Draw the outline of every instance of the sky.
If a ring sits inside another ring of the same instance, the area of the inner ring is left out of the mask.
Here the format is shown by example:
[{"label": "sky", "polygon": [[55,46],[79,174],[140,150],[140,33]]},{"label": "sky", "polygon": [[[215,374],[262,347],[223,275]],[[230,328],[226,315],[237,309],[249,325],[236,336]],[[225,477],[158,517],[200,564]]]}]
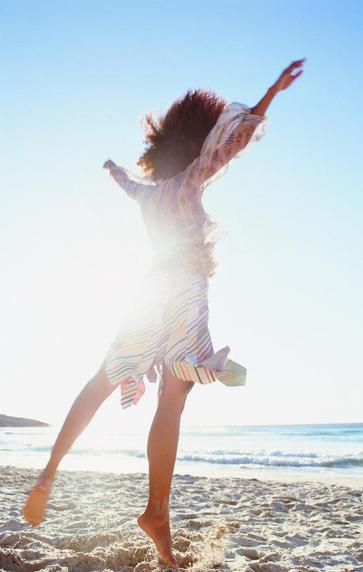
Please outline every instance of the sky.
[{"label": "sky", "polygon": [[[210,282],[210,329],[215,350],[230,345],[230,357],[247,368],[247,386],[230,388],[218,383],[193,387],[183,413],[182,424],[262,424],[362,422],[363,372],[363,314],[361,298],[363,289],[362,104],[363,81],[361,71],[363,4],[359,1],[312,0],[202,1],[68,1],[0,0],[0,65],[2,69],[0,151],[1,318],[0,323],[0,413],[41,419],[52,424],[61,422],[76,395],[101,366],[107,348],[122,326],[122,316],[132,300],[135,285],[143,282],[152,255],[138,207],[111,179],[101,165],[108,158],[139,175],[136,163],[144,148],[141,118],[146,113],[162,113],[190,88],[208,88],[229,100],[255,105],[291,60],[307,57],[304,72],[290,88],[277,95],[266,112],[269,123],[264,137],[240,158],[232,160],[225,175],[206,189],[203,205],[226,234],[216,245],[217,272]],[[157,403],[157,385],[146,383],[146,393],[137,406],[122,411],[117,389],[98,411],[93,423],[148,428]]]}]

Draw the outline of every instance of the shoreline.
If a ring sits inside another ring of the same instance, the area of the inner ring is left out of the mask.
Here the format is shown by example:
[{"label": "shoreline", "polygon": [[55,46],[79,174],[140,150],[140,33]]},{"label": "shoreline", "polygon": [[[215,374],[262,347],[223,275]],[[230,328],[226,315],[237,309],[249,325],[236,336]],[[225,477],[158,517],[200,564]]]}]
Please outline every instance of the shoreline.
[{"label": "shoreline", "polygon": [[[280,481],[250,477],[205,477],[176,473],[173,478],[170,502],[171,525],[175,554],[182,570],[197,572],[227,571],[238,572],[292,572],[324,570],[343,572],[363,570],[363,550],[361,540],[363,521],[363,489],[338,484],[307,481]],[[39,473],[38,469],[4,465],[0,473],[0,569],[23,572],[37,570],[66,572],[73,570],[81,571],[154,572],[161,570],[157,563],[156,554],[150,539],[137,527],[136,518],[146,507],[148,488],[147,473],[103,473],[92,471],[59,470],[52,487],[46,519],[39,527],[33,528],[23,520],[20,510],[27,494]]]},{"label": "shoreline", "polygon": [[[239,479],[248,480],[252,479],[256,480],[276,482],[295,483],[309,483],[309,482],[349,487],[355,489],[363,489],[363,473],[361,479],[354,476],[341,475],[325,473],[316,474],[303,472],[299,475],[290,473],[284,470],[264,468],[260,469],[250,468],[241,468],[241,475],[231,474],[221,471],[219,475],[214,472],[207,474],[202,470],[198,471],[198,468],[181,470],[180,466],[177,461],[174,473],[174,475],[184,476],[189,475],[195,477],[214,479]],[[59,468],[59,471],[71,472],[86,472],[103,474],[108,475],[121,475],[148,474],[148,470],[130,469],[132,470],[121,470],[110,468],[99,470],[91,468],[82,468],[68,466]],[[0,462],[0,468],[12,467],[17,469],[34,470],[39,472],[45,463],[40,463],[39,467],[29,464],[14,465]]]}]

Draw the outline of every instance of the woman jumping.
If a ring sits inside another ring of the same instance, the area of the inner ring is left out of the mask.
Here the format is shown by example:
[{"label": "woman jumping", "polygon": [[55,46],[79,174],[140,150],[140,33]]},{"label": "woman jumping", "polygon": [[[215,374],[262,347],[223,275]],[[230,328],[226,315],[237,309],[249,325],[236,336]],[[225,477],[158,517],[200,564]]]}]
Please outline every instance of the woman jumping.
[{"label": "woman jumping", "polygon": [[229,346],[214,352],[208,325],[208,298],[209,278],[214,274],[213,246],[215,225],[203,208],[202,195],[205,188],[225,171],[229,161],[263,136],[268,121],[265,113],[275,95],[290,86],[303,71],[305,58],[291,62],[258,103],[252,108],[238,102],[229,103],[210,91],[199,89],[188,91],[184,97],[175,101],[164,115],[156,121],[146,114],[146,149],[137,163],[146,175],[138,179],[109,159],[103,166],[115,180],[139,205],[155,254],[145,280],[145,294],[126,317],[123,326],[109,348],[99,369],[81,391],[71,407],[51,451],[50,458],[29,494],[22,511],[24,518],[35,527],[43,521],[51,486],[59,464],[74,442],[86,427],[106,398],[119,386],[122,409],[137,404],[145,390],[145,380],[159,383],[157,408],[150,430],[147,445],[149,469],[149,499],[145,510],[137,519],[138,524],[152,539],[163,563],[178,567],[173,555],[169,518],[169,499],[179,437],[180,421],[187,395],[195,383],[207,384],[218,381],[230,386],[245,385],[246,368],[228,358]]}]

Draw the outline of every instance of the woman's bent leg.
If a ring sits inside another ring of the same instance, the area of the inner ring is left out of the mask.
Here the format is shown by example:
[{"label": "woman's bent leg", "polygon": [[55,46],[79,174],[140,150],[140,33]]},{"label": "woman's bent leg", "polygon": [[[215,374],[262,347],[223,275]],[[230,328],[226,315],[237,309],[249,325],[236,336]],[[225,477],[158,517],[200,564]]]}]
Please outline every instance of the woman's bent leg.
[{"label": "woman's bent leg", "polygon": [[177,378],[165,367],[159,392],[157,409],[150,430],[147,447],[149,466],[149,499],[145,512],[136,519],[141,528],[153,539],[163,561],[172,566],[178,565],[172,554],[169,518],[169,498],[179,438],[181,416],[187,395],[193,385],[193,382],[186,382]]},{"label": "woman's bent leg", "polygon": [[34,526],[38,525],[43,519],[50,488],[52,482],[59,464],[74,442],[87,426],[100,406],[110,394],[114,391],[117,386],[113,386],[109,383],[105,369],[105,363],[103,363],[98,371],[83,388],[73,403],[69,411],[61,429],[53,446],[48,463],[38,478],[38,482],[30,493],[22,511],[24,518]]},{"label": "woman's bent leg", "polygon": [[83,388],[74,401],[69,411],[52,449],[49,461],[42,474],[46,478],[53,478],[59,464],[74,442],[80,435],[88,425],[101,405],[110,394],[114,391],[117,386],[113,386],[109,383],[105,369],[105,364],[103,363],[98,371]]}]

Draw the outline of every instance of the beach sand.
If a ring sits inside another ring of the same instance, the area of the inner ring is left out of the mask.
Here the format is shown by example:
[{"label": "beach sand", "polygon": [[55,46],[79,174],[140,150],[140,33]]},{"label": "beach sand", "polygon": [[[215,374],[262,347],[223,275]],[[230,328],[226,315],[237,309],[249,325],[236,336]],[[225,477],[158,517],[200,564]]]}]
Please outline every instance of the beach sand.
[{"label": "beach sand", "polygon": [[[181,565],[179,570],[189,569],[195,572],[227,571],[244,572],[262,572],[363,571],[363,488],[318,482],[282,482],[249,478],[211,478],[175,474],[173,480],[170,511],[175,555]],[[151,541],[137,526],[135,517],[143,511],[147,502],[148,482],[146,473],[116,474],[85,471],[59,471],[53,484],[46,519],[39,527],[33,528],[24,521],[20,511],[26,496],[38,474],[38,470],[5,466],[0,468],[0,570],[61,572],[76,571],[132,572],[171,570],[158,564],[155,550]]]}]

